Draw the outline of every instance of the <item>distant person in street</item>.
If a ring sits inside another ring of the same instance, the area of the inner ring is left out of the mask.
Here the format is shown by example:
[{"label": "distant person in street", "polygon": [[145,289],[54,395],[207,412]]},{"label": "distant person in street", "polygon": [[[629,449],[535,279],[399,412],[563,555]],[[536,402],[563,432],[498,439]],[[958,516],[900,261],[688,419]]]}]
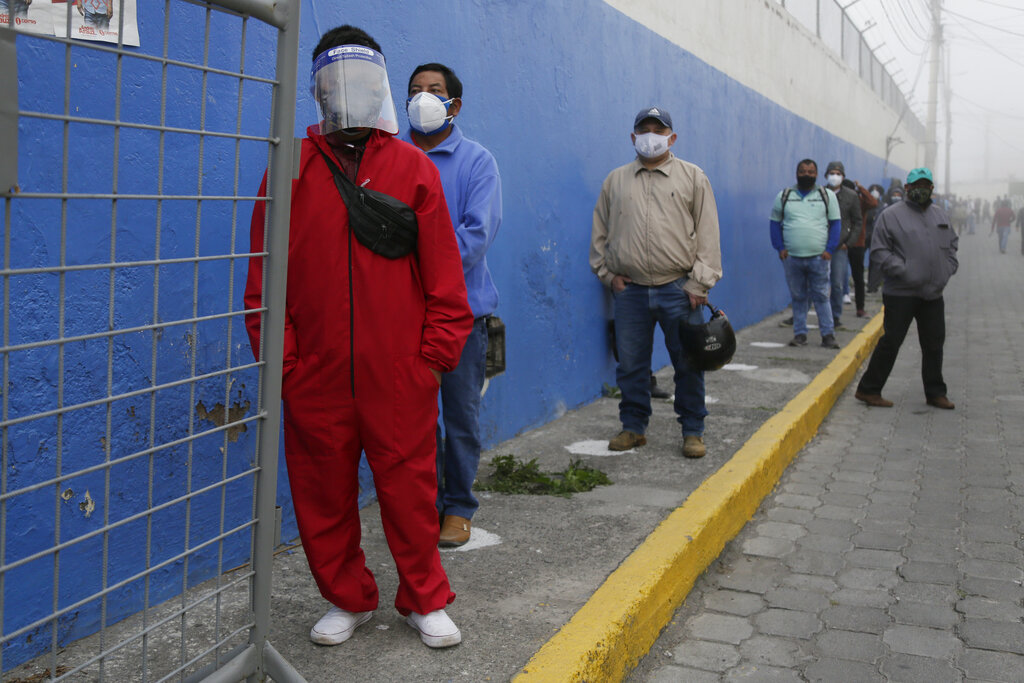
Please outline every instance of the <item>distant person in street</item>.
[{"label": "distant person in street", "polygon": [[[897,179],[893,179],[885,199],[884,205],[879,207],[878,211],[875,215],[873,225],[877,225],[877,218],[883,209],[899,202],[903,200],[903,190],[902,183]],[[881,285],[883,277],[880,268],[874,261],[869,258],[868,266],[869,270],[867,288],[867,292],[872,294],[876,293]]]},{"label": "distant person in street", "polygon": [[817,163],[809,158],[798,162],[796,173],[796,185],[785,188],[776,195],[770,218],[770,240],[783,263],[791,298],[794,336],[789,346],[805,346],[807,342],[807,317],[809,306],[812,302],[817,313],[822,347],[837,349],[830,295],[831,291],[829,262],[838,247],[841,229],[841,215],[838,201],[833,191],[817,185]]},{"label": "distant person in street", "polygon": [[[436,457],[437,397],[442,375],[455,369],[473,324],[458,247],[437,169],[423,153],[393,137],[399,130],[384,59],[378,43],[360,28],[344,25],[325,32],[313,52],[310,89],[321,120],[307,129],[292,186],[286,297],[284,316],[283,402],[285,454],[298,526],[308,564],[321,594],[333,606],[311,627],[310,640],[321,645],[339,645],[371,618],[379,600],[377,584],[360,546],[357,467],[364,450],[374,478],[383,530],[399,576],[395,606],[427,647],[448,647],[461,642],[461,633],[444,610],[454,599],[438,550]],[[251,257],[244,301],[248,310],[262,307],[263,259]],[[263,252],[266,202],[257,201],[251,221],[251,252]],[[245,319],[254,354],[261,351],[261,314],[249,313]],[[266,175],[259,195],[266,195]],[[369,216],[367,207],[381,207]]]},{"label": "distant person in street", "polygon": [[589,262],[595,275],[612,290],[618,364],[616,376],[621,395],[619,410],[622,431],[608,442],[609,450],[624,451],[647,444],[645,434],[651,414],[651,361],[655,323],[660,324],[675,372],[674,406],[683,435],[682,455],[696,459],[704,456],[705,385],[703,372],[691,368],[682,349],[679,330],[681,320],[701,324],[708,293],[722,276],[717,207],[711,185],[701,168],[675,157],[670,149],[677,139],[669,111],[649,106],[636,115],[631,136],[637,156],[633,161],[612,171],[605,180],[594,210]]},{"label": "distant person in street", "polygon": [[443,434],[438,430],[437,467],[438,486],[437,507],[442,520],[439,545],[443,547],[460,547],[470,540],[472,518],[479,504],[472,491],[480,460],[481,444],[479,417],[485,374],[488,339],[487,322],[498,306],[498,292],[488,267],[486,255],[499,229],[502,218],[501,180],[495,158],[482,145],[464,136],[455,121],[462,108],[463,85],[452,69],[438,62],[417,66],[410,78],[407,89],[407,111],[411,128],[401,138],[423,150],[439,170],[445,198],[459,247],[469,303],[474,317],[473,327],[457,366],[441,378],[441,393]]},{"label": "distant person in street", "polygon": [[1024,205],[1023,203],[1017,213],[1016,222],[1016,227],[1017,231],[1021,233],[1022,240],[1021,243],[1021,248],[1022,256],[1024,256]]},{"label": "distant person in street", "polygon": [[859,238],[855,243],[849,246],[848,251],[850,266],[850,270],[854,285],[854,297],[856,317],[865,317],[865,258],[869,217],[873,219],[872,212],[878,207],[879,198],[874,196],[871,190],[863,186],[858,182],[853,183],[858,196],[861,217]]},{"label": "distant person in street", "polygon": [[953,410],[942,375],[945,328],[943,290],[951,276],[958,270],[957,253],[958,238],[950,226],[948,214],[931,201],[933,183],[931,171],[924,167],[913,169],[907,176],[906,200],[889,207],[878,216],[872,244],[871,260],[878,263],[885,277],[883,334],[857,387],[855,397],[870,406],[890,407],[894,404],[881,395],[912,320],[916,321],[922,356],[922,377],[927,405]]},{"label": "distant person in street", "polygon": [[828,187],[834,192],[839,203],[841,222],[841,227],[838,245],[830,261],[830,300],[834,327],[838,328],[842,325],[841,321],[844,299],[844,290],[848,281],[850,266],[849,247],[857,245],[863,233],[862,215],[858,193],[845,184],[845,169],[842,161],[831,161],[826,168],[826,179]]},{"label": "distant person in street", "polygon": [[1008,200],[998,200],[996,208],[992,217],[990,236],[995,232],[998,232],[998,241],[1000,253],[1005,254],[1007,249],[1009,236],[1015,216]]}]

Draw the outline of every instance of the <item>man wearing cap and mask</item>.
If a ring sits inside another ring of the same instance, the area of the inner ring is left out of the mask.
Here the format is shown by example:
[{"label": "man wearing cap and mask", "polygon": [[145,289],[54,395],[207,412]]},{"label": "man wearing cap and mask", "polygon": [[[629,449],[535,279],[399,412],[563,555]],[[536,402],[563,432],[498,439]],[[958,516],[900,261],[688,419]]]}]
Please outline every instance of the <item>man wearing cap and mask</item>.
[{"label": "man wearing cap and mask", "polygon": [[593,215],[590,266],[601,281],[612,289],[618,363],[616,377],[622,398],[618,407],[623,430],[609,442],[608,449],[620,452],[647,444],[645,433],[651,413],[650,376],[654,323],[660,324],[675,372],[675,411],[682,428],[684,457],[704,457],[705,387],[703,373],[691,368],[684,355],[678,333],[681,320],[701,324],[708,293],[722,276],[717,207],[709,179],[699,167],[675,157],[669,149],[677,139],[668,111],[650,106],[636,115],[631,136],[637,156],[633,161],[612,171],[604,181]]},{"label": "man wearing cap and mask", "polygon": [[948,399],[942,371],[945,330],[943,290],[951,276],[957,271],[958,263],[956,255],[958,240],[945,211],[931,200],[933,185],[931,170],[921,167],[909,172],[905,189],[905,199],[884,209],[877,218],[871,246],[871,262],[877,263],[886,280],[883,287],[884,332],[857,387],[855,397],[870,406],[891,407],[893,402],[882,397],[881,393],[912,321],[916,321],[922,356],[922,376],[926,401],[929,405],[943,409],[954,409],[954,404]]},{"label": "man wearing cap and mask", "polygon": [[[325,646],[341,643],[370,618],[378,603],[377,586],[360,547],[357,469],[361,450],[365,452],[374,476],[383,529],[400,577],[394,605],[430,648],[459,643],[462,635],[443,609],[454,599],[437,550],[435,438],[440,377],[455,368],[472,324],[457,244],[436,167],[420,152],[392,137],[399,130],[381,47],[362,30],[345,25],[326,32],[313,52],[311,90],[320,112],[320,124],[310,126],[302,143],[298,174],[292,185],[282,394],[287,466],[299,530],[310,569],[323,597],[333,605],[312,628],[310,639]],[[251,257],[245,299],[246,309],[261,308],[262,258]],[[252,219],[251,250],[263,251],[265,204],[257,201]],[[366,219],[366,207],[383,203],[392,208],[386,231],[378,232],[382,221]],[[260,314],[249,314],[246,320],[253,350],[260,350]],[[342,192],[363,194],[356,200]],[[266,193],[266,176],[259,194]]]},{"label": "man wearing cap and mask", "polygon": [[826,179],[828,186],[836,195],[839,205],[841,220],[839,242],[830,262],[830,280],[831,286],[830,301],[834,328],[840,328],[845,285],[849,277],[849,248],[857,245],[863,231],[860,201],[857,191],[844,184],[845,170],[843,163],[839,161],[833,161],[828,164],[826,171]]},{"label": "man wearing cap and mask", "polygon": [[463,86],[453,70],[439,62],[419,65],[411,75],[408,86],[407,111],[411,128],[401,138],[419,147],[438,168],[448,208],[458,243],[469,303],[474,315],[473,327],[456,368],[441,378],[443,436],[438,432],[437,465],[438,486],[437,507],[442,520],[439,544],[443,547],[458,547],[469,541],[471,534],[471,520],[479,504],[472,490],[480,459],[481,446],[479,416],[485,373],[488,338],[487,319],[498,307],[498,293],[487,264],[486,254],[500,226],[502,214],[500,177],[495,159],[482,145],[465,137],[454,121],[461,111]]}]

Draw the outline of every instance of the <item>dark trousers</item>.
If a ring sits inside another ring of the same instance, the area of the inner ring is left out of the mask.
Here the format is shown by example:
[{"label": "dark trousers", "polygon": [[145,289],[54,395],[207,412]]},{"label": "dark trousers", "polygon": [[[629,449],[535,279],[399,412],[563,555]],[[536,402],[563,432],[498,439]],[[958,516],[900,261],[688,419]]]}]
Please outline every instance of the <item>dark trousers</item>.
[{"label": "dark trousers", "polygon": [[855,304],[857,312],[865,309],[864,261],[865,247],[848,247],[849,264],[854,283],[855,295]]},{"label": "dark trousers", "polygon": [[903,296],[883,295],[884,310],[883,335],[873,353],[867,368],[858,385],[858,391],[868,394],[880,394],[895,363],[900,348],[908,331],[911,321],[917,321],[918,337],[922,353],[922,376],[926,398],[945,396],[947,391],[942,375],[943,350],[945,334],[944,301],[942,297],[932,300]]}]

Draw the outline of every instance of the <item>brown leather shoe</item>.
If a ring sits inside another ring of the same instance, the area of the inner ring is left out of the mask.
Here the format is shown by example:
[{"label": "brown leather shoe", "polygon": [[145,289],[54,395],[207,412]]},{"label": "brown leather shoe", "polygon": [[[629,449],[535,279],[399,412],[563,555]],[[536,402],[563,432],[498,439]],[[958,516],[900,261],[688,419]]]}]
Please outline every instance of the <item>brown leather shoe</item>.
[{"label": "brown leather shoe", "polygon": [[701,458],[705,456],[706,450],[702,436],[684,436],[684,441],[682,451],[683,455],[688,458]]},{"label": "brown leather shoe", "polygon": [[888,408],[894,406],[893,402],[883,398],[880,394],[868,394],[857,390],[854,397],[870,406]]},{"label": "brown leather shoe", "polygon": [[609,441],[608,445],[608,449],[614,451],[624,451],[645,445],[647,442],[644,435],[635,433],[627,430],[623,430]]},{"label": "brown leather shoe", "polygon": [[939,396],[935,397],[931,397],[926,399],[927,404],[942,409],[951,410],[955,408],[955,404],[949,400],[946,396]]},{"label": "brown leather shoe", "polygon": [[470,540],[471,532],[471,522],[469,519],[455,515],[446,515],[441,529],[438,545],[441,547],[458,547],[463,545]]}]

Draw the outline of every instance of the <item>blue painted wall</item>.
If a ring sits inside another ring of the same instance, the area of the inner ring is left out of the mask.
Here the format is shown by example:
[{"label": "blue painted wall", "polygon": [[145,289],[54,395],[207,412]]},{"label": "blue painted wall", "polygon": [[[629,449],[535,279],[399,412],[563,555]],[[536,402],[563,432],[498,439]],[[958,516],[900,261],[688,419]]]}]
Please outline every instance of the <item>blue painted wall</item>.
[{"label": "blue painted wall", "polygon": [[[306,0],[303,4],[297,135],[316,118],[306,87],[310,54],[322,31],[344,22],[367,29],[385,49],[396,104],[402,107],[408,75],[419,62],[441,61],[456,69],[466,88],[459,126],[493,152],[502,172],[505,212],[502,230],[487,257],[503,298],[498,313],[506,322],[508,373],[492,380],[484,402],[484,438],[489,446],[597,398],[604,382],[614,383],[614,367],[605,336],[611,301],[587,264],[592,208],[606,173],[633,158],[629,134],[635,111],[652,103],[671,111],[679,138],[673,151],[705,169],[717,194],[725,277],[711,296],[742,327],[788,305],[781,269],[769,245],[767,218],[774,195],[793,180],[797,159],[844,160],[849,176],[866,184],[881,180],[883,161],[774,104],[597,0],[407,4],[399,14],[392,3]],[[193,395],[185,388],[113,404],[109,440],[104,409],[93,409],[63,420],[62,472],[89,466],[116,457],[147,447],[151,423],[156,444],[188,435],[190,406],[224,403],[251,411],[256,404],[256,376],[243,372],[229,389],[223,379],[202,382]],[[7,505],[7,563],[53,545],[55,509],[60,508],[60,541],[71,539],[146,508],[150,463],[145,458],[111,469],[111,500],[105,501],[102,471],[62,484],[69,500],[57,502],[51,485]],[[203,254],[246,252],[249,205],[239,205],[239,232],[231,234],[232,206],[203,205],[198,240],[196,206],[165,202],[160,211],[161,240],[156,244],[157,206],[154,202],[119,202],[115,251],[118,261]],[[229,266],[161,266],[157,296],[152,266],[117,271],[113,283],[116,327],[150,324],[155,304],[161,322],[192,316],[193,290],[199,287],[199,314],[240,309],[245,263]],[[194,357],[198,373],[250,360],[241,322],[203,324],[195,335],[186,325],[120,337],[112,349],[114,393],[149,386],[153,343],[157,347],[156,382],[188,375]],[[153,503],[169,500],[248,467],[255,447],[255,429],[228,443],[217,435],[188,447],[160,451],[153,457]],[[54,266],[60,262],[61,203],[23,201],[12,218],[12,266]],[[11,344],[52,337],[57,333],[59,281],[54,274],[12,277]],[[18,38],[21,108],[59,113],[63,107],[63,84],[64,50],[38,40]],[[172,558],[205,530],[221,525],[220,491],[186,505],[174,505],[154,517],[149,565]],[[3,629],[8,633],[53,611],[55,562],[49,556],[6,574]],[[53,477],[57,455],[55,418],[9,429],[8,490]],[[20,128],[20,184],[25,191],[60,191],[61,123],[25,119]],[[11,417],[55,408],[58,365],[53,349],[11,355]],[[110,201],[69,202],[66,235],[68,263],[101,263],[110,259]],[[72,125],[71,191],[108,191],[112,184],[113,133],[108,129]],[[82,116],[113,116],[114,58],[76,49],[72,58],[72,104]],[[65,335],[106,330],[110,273],[94,271],[67,276]],[[105,396],[108,344],[95,340],[69,345],[65,351],[64,405]],[[102,577],[102,536],[62,551],[56,603],[60,609],[99,588]],[[120,136],[120,192],[155,192],[158,135],[128,130]],[[124,61],[124,120],[159,121],[160,64]],[[149,601],[152,605],[213,574],[219,549],[216,545],[184,564],[173,560],[150,581]],[[146,520],[140,519],[111,534],[109,585],[146,567]],[[200,176],[198,144],[191,137],[168,135],[164,191],[193,194]],[[167,109],[168,125],[198,126],[202,101],[200,76],[171,67]],[[230,193],[235,179],[233,143],[210,141],[203,152],[203,191]],[[202,60],[201,11],[175,6],[169,55]],[[211,76],[206,127],[232,130],[239,103],[236,83]],[[238,68],[239,23],[216,17],[210,63]],[[273,35],[254,24],[247,35],[246,72],[271,74]],[[242,101],[246,133],[266,134],[268,106],[264,87],[247,86]],[[95,601],[61,619],[58,640],[63,643],[98,628],[100,604]],[[161,54],[164,24],[161,9],[147,2],[140,12],[141,52]],[[5,669],[48,648],[53,635],[45,628],[4,647]],[[138,580],[107,597],[108,624],[141,608],[144,588]],[[239,192],[254,192],[266,163],[265,150],[248,143],[242,150]],[[245,478],[228,491],[225,528],[244,522],[251,510],[251,485]],[[249,535],[243,530],[225,541],[224,567],[234,566],[247,558]],[[283,539],[297,535],[285,475],[278,495],[285,515]],[[82,508],[86,489],[97,504],[89,517]],[[661,348],[654,366],[669,362]],[[196,420],[195,432],[213,426]]]}]

